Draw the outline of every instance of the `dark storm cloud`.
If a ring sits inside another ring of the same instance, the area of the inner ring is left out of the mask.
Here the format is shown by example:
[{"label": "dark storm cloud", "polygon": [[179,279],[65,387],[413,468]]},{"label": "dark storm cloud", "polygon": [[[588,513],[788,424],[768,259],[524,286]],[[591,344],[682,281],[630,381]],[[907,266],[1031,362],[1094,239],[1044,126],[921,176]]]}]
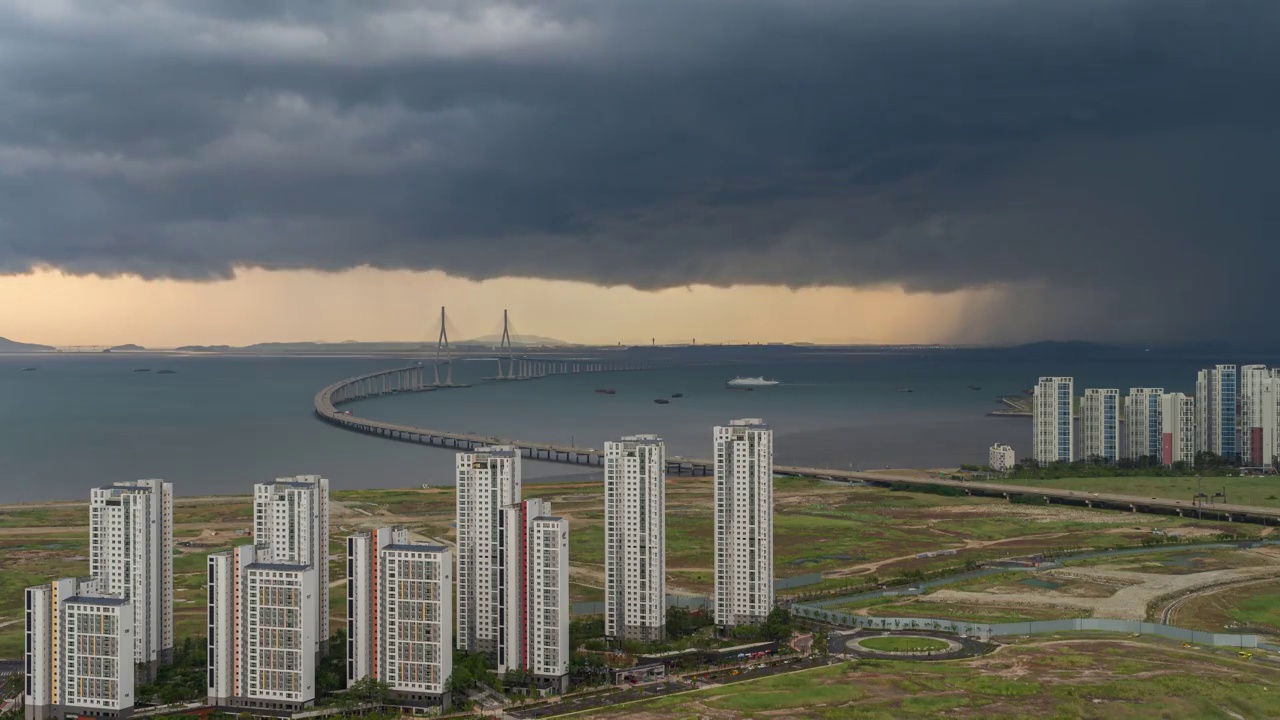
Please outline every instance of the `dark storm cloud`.
[{"label": "dark storm cloud", "polygon": [[1272,0],[1075,0],[783,0],[600,2],[197,2],[160,4],[114,0],[0,0],[0,273],[50,264],[71,272],[197,278],[226,277],[239,265],[336,270],[359,265],[442,270],[470,277],[535,276],[654,288],[702,282],[858,286],[893,282],[922,292],[1007,284],[1049,300],[1027,304],[1063,328],[1099,316],[1097,332],[1221,335],[1246,327],[1269,298],[1265,286],[1280,255],[1277,244],[1276,128],[1280,66],[1270,46],[1280,25],[1280,5]]}]

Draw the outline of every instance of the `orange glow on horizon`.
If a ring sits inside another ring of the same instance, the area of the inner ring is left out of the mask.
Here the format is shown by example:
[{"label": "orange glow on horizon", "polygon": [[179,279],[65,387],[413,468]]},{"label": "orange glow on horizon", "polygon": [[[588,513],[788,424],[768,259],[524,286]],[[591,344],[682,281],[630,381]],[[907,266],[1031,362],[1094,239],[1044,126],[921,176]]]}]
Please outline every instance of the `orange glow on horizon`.
[{"label": "orange glow on horizon", "polygon": [[0,278],[0,306],[11,309],[0,321],[0,335],[12,340],[63,346],[135,343],[155,349],[191,344],[243,345],[271,341],[435,341],[431,333],[440,305],[448,306],[451,336],[458,340],[500,333],[502,310],[509,309],[516,332],[588,344],[685,343],[807,342],[824,343],[923,343],[960,341],[974,330],[967,321],[1006,297],[1000,289],[965,290],[941,294],[909,293],[899,288],[788,288],[773,286],[695,286],[650,291],[566,281],[514,278],[472,281],[437,272],[388,271],[360,268],[343,272],[239,270],[233,280],[206,282],[70,276],[53,269]]}]

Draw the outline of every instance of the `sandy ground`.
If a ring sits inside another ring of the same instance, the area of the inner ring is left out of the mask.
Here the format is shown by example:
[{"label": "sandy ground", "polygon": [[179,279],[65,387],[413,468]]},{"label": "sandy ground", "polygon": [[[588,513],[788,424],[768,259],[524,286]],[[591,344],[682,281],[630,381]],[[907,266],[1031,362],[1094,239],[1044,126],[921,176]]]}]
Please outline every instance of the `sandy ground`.
[{"label": "sandy ground", "polygon": [[1261,578],[1280,577],[1280,565],[1211,571],[1188,575],[1159,575],[1100,568],[1074,568],[1046,571],[1036,576],[1077,579],[1100,583],[1121,583],[1126,584],[1109,597],[1099,598],[1079,597],[1053,591],[1004,593],[959,591],[943,589],[924,597],[930,602],[953,603],[972,605],[993,605],[1005,607],[1051,607],[1086,610],[1094,617],[1120,619],[1145,620],[1149,604],[1161,598],[1219,585]]}]

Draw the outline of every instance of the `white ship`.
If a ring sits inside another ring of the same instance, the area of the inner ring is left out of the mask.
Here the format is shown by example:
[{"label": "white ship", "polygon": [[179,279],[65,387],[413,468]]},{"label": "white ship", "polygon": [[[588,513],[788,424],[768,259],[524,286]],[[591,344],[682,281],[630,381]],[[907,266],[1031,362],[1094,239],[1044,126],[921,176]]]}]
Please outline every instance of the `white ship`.
[{"label": "white ship", "polygon": [[731,387],[743,387],[772,386],[780,383],[775,380],[769,380],[762,377],[736,377],[725,384]]}]

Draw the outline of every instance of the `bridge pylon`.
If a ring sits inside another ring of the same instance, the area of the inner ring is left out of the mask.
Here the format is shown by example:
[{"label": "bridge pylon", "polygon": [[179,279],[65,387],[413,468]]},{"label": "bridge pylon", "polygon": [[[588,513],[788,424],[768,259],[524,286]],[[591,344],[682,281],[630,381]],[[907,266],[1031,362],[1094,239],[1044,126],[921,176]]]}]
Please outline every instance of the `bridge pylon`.
[{"label": "bridge pylon", "polygon": [[[504,309],[503,318],[503,330],[500,342],[499,351],[497,360],[498,364],[498,373],[497,377],[500,379],[515,379],[515,361],[513,348],[509,330],[509,319],[508,310]],[[504,353],[505,351],[507,361],[506,370],[504,371]]]},{"label": "bridge pylon", "polygon": [[440,387],[441,383],[439,369],[443,356],[443,361],[447,366],[446,376],[444,385],[453,386],[451,352],[447,332],[445,307],[442,305],[440,313],[440,330],[437,343],[434,371],[434,384]]}]

